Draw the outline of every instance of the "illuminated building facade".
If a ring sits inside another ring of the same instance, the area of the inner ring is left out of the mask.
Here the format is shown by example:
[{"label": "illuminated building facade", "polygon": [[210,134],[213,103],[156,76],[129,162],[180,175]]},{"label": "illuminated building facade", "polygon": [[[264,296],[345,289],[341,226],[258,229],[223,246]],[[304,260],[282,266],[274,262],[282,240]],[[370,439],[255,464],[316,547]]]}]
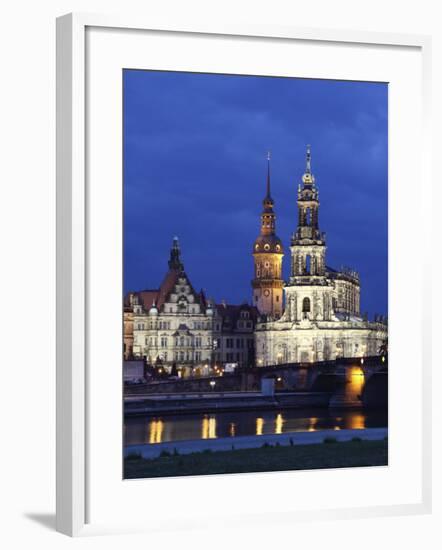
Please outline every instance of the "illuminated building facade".
[{"label": "illuminated building facade", "polygon": [[[213,333],[218,322],[214,318],[215,310],[202,291],[198,293],[194,290],[182,264],[178,240],[175,236],[170,253],[169,269],[159,289],[141,291],[129,293],[125,299],[126,316],[132,309],[133,325],[133,340],[132,355],[136,358],[143,357],[151,365],[163,364],[169,371],[173,364],[183,368],[197,366],[208,369],[212,361],[213,347]],[[128,339],[125,331],[124,340]]]},{"label": "illuminated building facade", "polygon": [[360,316],[360,285],[358,273],[349,269],[334,270],[326,265],[326,238],[319,226],[319,193],[311,167],[311,154],[308,146],[305,172],[298,188],[298,220],[297,227],[291,238],[291,266],[290,277],[284,287],[285,301],[284,313],[277,319],[266,317],[268,311],[265,307],[259,312],[264,315],[258,323],[255,334],[257,365],[282,364],[292,362],[307,362],[320,361],[342,357],[360,357],[378,354],[381,346],[387,337],[387,328],[383,318],[371,323]]},{"label": "illuminated building facade", "polygon": [[240,305],[217,304],[207,299],[203,291],[195,291],[184,269],[178,240],[175,236],[170,253],[169,269],[159,289],[131,292],[126,295],[124,303],[124,359],[144,358],[149,365],[161,365],[170,373],[174,365],[184,375],[192,373],[203,375],[209,374],[215,365],[233,364],[237,366],[252,366],[255,360],[254,333],[258,312],[256,308],[245,303]]},{"label": "illuminated building facade", "polygon": [[123,319],[124,325],[123,354],[125,360],[132,358],[133,354],[133,308],[131,304],[128,303],[124,305]]}]

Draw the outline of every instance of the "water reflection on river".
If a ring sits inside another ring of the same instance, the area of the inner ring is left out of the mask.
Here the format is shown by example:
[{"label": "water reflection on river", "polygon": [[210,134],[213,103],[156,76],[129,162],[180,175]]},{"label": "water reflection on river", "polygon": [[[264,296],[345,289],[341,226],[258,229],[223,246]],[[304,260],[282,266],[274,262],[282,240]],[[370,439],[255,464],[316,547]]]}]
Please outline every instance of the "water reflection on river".
[{"label": "water reflection on river", "polygon": [[277,434],[304,431],[315,431],[327,429],[361,429],[373,427],[387,427],[387,412],[366,412],[357,410],[335,411],[313,409],[309,411],[301,410],[267,411],[248,411],[154,417],[130,417],[125,419],[125,445],[133,444],[154,443],[200,439],[212,439],[220,437],[233,437],[251,435]]}]

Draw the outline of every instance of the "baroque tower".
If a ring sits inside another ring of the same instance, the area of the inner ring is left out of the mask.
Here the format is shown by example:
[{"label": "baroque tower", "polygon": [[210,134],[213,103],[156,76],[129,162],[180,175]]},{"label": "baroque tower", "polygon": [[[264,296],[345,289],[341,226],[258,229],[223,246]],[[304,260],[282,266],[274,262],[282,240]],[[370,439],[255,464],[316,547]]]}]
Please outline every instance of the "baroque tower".
[{"label": "baroque tower", "polygon": [[319,229],[319,193],[315,183],[315,179],[311,171],[311,154],[310,147],[308,144],[306,158],[306,170],[302,177],[302,183],[298,187],[298,226],[291,240],[291,272],[290,283],[295,284],[322,284],[325,276],[325,253],[326,249],[325,236]]},{"label": "baroque tower", "polygon": [[270,185],[270,152],[267,157],[267,172],[266,195],[263,201],[263,210],[261,216],[261,223],[260,234],[254,243],[253,251],[254,265],[254,279],[252,280],[253,296],[253,305],[256,306],[260,313],[275,318],[281,317],[283,309],[283,292],[282,267],[283,249],[282,242],[276,234],[276,216],[274,212],[274,202],[271,196]]},{"label": "baroque tower", "polygon": [[333,316],[333,284],[327,276],[325,261],[326,246],[325,235],[319,228],[319,193],[315,183],[315,178],[311,170],[311,155],[310,146],[307,146],[306,163],[306,168],[302,178],[302,183],[298,187],[297,205],[298,209],[298,221],[297,228],[292,236],[290,249],[291,253],[291,270],[289,282],[285,288],[286,308],[285,318],[293,322],[331,320]]}]

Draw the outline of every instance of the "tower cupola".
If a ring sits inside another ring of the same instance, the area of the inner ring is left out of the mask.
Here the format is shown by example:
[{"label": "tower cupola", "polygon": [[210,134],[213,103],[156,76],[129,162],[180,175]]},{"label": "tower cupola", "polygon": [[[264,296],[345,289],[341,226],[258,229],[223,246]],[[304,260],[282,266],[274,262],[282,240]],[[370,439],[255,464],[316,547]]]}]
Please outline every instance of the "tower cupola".
[{"label": "tower cupola", "polygon": [[276,216],[274,210],[274,203],[271,193],[270,160],[270,153],[267,153],[267,162],[266,194],[263,200],[263,209],[261,215],[261,220],[260,235],[255,239],[253,247],[253,253],[255,269],[255,276],[252,282],[253,294],[253,303],[257,307],[261,314],[269,315],[276,318],[282,316],[282,289],[283,285],[282,276],[282,269],[283,247],[282,242],[276,234]]},{"label": "tower cupola", "polygon": [[308,144],[306,154],[306,167],[302,179],[302,184],[298,188],[298,222],[296,231],[292,234],[291,245],[291,282],[301,282],[302,277],[302,284],[306,284],[309,280],[314,280],[315,284],[322,284],[325,273],[325,234],[319,229],[319,194],[311,167],[311,148]]},{"label": "tower cupola", "polygon": [[170,258],[168,263],[169,269],[179,271],[184,271],[184,266],[181,260],[180,255],[181,253],[179,245],[178,237],[176,235],[173,239],[173,243],[170,252]]}]

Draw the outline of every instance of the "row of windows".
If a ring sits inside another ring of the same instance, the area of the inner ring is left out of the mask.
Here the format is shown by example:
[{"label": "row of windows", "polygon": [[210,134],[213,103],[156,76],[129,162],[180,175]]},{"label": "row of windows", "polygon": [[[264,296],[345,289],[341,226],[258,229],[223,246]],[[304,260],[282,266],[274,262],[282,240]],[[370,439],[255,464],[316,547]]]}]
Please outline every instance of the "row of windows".
[{"label": "row of windows", "polygon": [[[192,346],[192,337],[187,337],[181,336],[175,338],[175,343],[176,347],[188,347]],[[145,344],[150,346],[156,347],[158,340],[156,337],[150,337],[145,339]],[[168,347],[169,340],[167,336],[162,336],[160,339],[160,345],[163,349]],[[194,339],[194,347],[198,348],[202,348],[202,337],[197,335]],[[211,340],[209,337],[207,340],[207,345],[210,346]]]},{"label": "row of windows", "polygon": [[171,325],[170,321],[164,321],[154,322],[150,322],[145,324],[146,323],[137,323],[136,327],[138,331],[139,330],[170,330],[171,326]]},{"label": "row of windows", "polygon": [[[201,351],[196,351],[193,355],[190,351],[185,352],[181,351],[182,352],[175,352],[173,355],[175,361],[181,361],[181,362],[194,360],[195,361],[201,361]],[[168,353],[169,352],[165,351],[161,353],[161,357],[163,361],[168,361]],[[191,356],[194,355],[194,357]]]},{"label": "row of windows", "polygon": [[[252,348],[254,344],[254,340],[252,339],[247,339],[237,338],[235,343],[235,338],[226,338],[225,341],[225,347],[228,349],[237,349]],[[236,342],[236,347],[235,345]]]},{"label": "row of windows", "polygon": [[[252,349],[254,345],[254,340],[250,338],[246,339],[240,338],[225,338],[225,349]],[[202,336],[197,336],[192,339],[191,337],[180,336],[175,338],[174,341],[176,347],[187,347],[202,348],[204,344]],[[157,347],[158,341],[158,337],[149,337],[145,339],[145,345],[151,347]],[[169,338],[166,336],[162,336],[159,340],[161,348],[169,348]],[[213,340],[213,348],[217,349],[219,344],[217,340]],[[212,341],[209,337],[207,340],[207,346],[210,346]]]},{"label": "row of windows", "polygon": [[[144,330],[171,330],[171,321],[160,321],[158,322],[152,322],[146,323],[140,322],[136,324],[136,329],[141,331]],[[212,326],[211,322],[196,321],[193,323],[188,323],[190,329],[193,324],[193,330],[211,330]],[[214,330],[219,331],[220,329],[220,324],[216,323],[214,326]]]},{"label": "row of windows", "polygon": [[238,321],[237,323],[237,327],[240,329],[245,329],[243,328],[251,329],[253,326],[251,321]]}]

